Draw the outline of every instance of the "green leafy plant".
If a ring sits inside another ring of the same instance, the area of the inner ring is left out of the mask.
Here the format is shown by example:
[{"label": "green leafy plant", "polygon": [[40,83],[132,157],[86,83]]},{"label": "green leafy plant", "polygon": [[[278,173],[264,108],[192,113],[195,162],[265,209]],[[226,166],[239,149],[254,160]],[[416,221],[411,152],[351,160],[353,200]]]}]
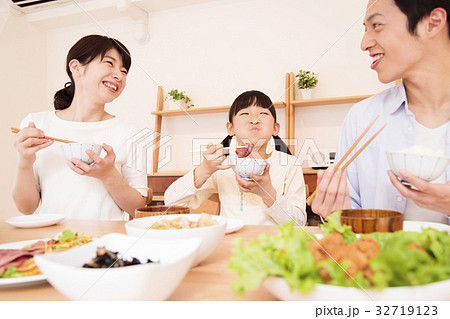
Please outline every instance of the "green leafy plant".
[{"label": "green leafy plant", "polygon": [[317,85],[318,81],[317,74],[311,71],[299,70],[298,74],[295,76],[298,78],[297,83],[297,87],[300,89],[309,89],[313,88]]},{"label": "green leafy plant", "polygon": [[168,94],[173,101],[184,101],[186,104],[186,108],[189,108],[194,106],[191,102],[192,100],[186,94],[186,92],[180,91],[179,91],[176,89],[172,89]]}]

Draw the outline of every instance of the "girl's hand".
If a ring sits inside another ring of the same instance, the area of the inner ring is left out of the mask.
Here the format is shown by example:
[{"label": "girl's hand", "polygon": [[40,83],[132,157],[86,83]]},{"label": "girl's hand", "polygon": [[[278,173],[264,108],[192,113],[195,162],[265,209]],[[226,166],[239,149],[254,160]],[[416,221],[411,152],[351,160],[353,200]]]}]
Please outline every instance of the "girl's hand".
[{"label": "girl's hand", "polygon": [[23,167],[23,168],[32,166],[36,159],[36,152],[49,146],[53,144],[53,140],[48,140],[44,138],[45,135],[43,131],[37,128],[33,122],[29,122],[28,126],[20,130],[16,139],[14,145],[18,152],[19,156],[19,167]]},{"label": "girl's hand", "polygon": [[114,178],[118,172],[114,165],[116,156],[114,152],[112,147],[106,144],[102,144],[103,149],[106,151],[106,156],[102,158],[89,149],[85,152],[95,161],[90,165],[86,164],[79,159],[73,158],[69,161],[67,163],[70,169],[79,174],[100,179],[104,183],[110,178]]},{"label": "girl's hand", "polygon": [[270,168],[270,164],[267,164],[262,175],[257,175],[251,174],[247,175],[252,179],[250,180],[245,180],[240,177],[239,174],[236,174],[236,179],[239,187],[241,191],[253,193],[260,196],[263,200],[267,207],[271,207],[276,200],[276,191],[272,184],[269,172]]},{"label": "girl's hand", "polygon": [[222,144],[217,144],[215,145],[209,144],[206,151],[203,156],[203,160],[200,166],[205,173],[211,175],[218,170],[223,170],[227,169],[231,167],[231,165],[224,165],[223,162],[225,159],[225,152]]},{"label": "girl's hand", "polygon": [[343,209],[347,209],[351,208],[350,198],[348,189],[346,175],[340,168],[335,171],[334,167],[330,167],[325,171],[319,171],[317,175],[317,182],[316,195],[311,205],[311,208],[313,212],[325,218],[326,217],[336,210]]},{"label": "girl's hand", "polygon": [[194,171],[194,186],[199,189],[213,173],[218,170],[223,170],[227,169],[231,167],[231,165],[224,165],[223,162],[225,159],[225,155],[222,144],[213,145],[208,143],[207,150],[204,154],[202,163]]}]

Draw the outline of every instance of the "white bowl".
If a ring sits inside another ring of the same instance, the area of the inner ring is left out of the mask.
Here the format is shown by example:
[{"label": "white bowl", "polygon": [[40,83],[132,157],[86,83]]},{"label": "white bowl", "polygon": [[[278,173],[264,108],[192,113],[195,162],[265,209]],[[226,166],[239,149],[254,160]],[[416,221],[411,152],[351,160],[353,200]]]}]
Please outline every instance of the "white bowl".
[{"label": "white bowl", "polygon": [[224,236],[226,228],[227,222],[225,218],[218,216],[210,216],[218,222],[218,225],[197,228],[185,229],[150,229],[149,227],[159,220],[166,219],[174,219],[180,217],[188,218],[189,220],[196,221],[200,218],[200,214],[173,214],[175,215],[155,216],[141,218],[130,221],[125,224],[125,228],[128,235],[138,237],[162,240],[165,239],[170,239],[185,240],[191,238],[200,238],[202,242],[195,258],[192,264],[192,268],[196,266],[207,258],[215,249]]},{"label": "white bowl", "polygon": [[[199,239],[162,241],[143,239],[139,239],[121,234],[108,234],[88,244],[62,252],[45,255],[36,255],[34,259],[41,272],[46,276],[51,285],[71,300],[165,300],[170,296],[182,280],[189,269],[201,242]],[[104,247],[114,252],[125,253],[125,257],[137,257],[142,263],[148,259],[161,261],[158,263],[148,263],[117,268],[103,269],[82,268],[82,266],[96,256],[97,247]]]},{"label": "white bowl", "polygon": [[264,170],[265,166],[267,165],[267,161],[264,159],[257,159],[246,157],[242,158],[234,157],[230,157],[230,161],[234,171],[238,174],[244,179],[250,179],[247,175],[251,173],[257,175],[261,174]]},{"label": "white bowl", "polygon": [[405,170],[418,177],[426,181],[432,181],[439,177],[445,170],[450,162],[450,157],[421,154],[416,154],[408,152],[394,151],[390,152],[386,152],[389,165],[392,171],[400,178],[401,178],[398,172],[401,169]]},{"label": "white bowl", "polygon": [[61,147],[65,156],[67,160],[71,160],[73,158],[79,159],[85,163],[90,164],[94,162],[86,153],[86,150],[92,150],[95,154],[99,155],[101,152],[102,146],[98,144],[84,143],[63,143]]}]

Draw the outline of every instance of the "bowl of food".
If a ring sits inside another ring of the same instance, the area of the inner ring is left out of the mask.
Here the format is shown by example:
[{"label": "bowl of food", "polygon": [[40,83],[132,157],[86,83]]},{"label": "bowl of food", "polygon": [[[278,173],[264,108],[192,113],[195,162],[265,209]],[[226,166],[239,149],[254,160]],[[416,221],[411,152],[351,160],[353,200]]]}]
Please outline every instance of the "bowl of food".
[{"label": "bowl of food", "polygon": [[157,206],[149,206],[135,209],[135,218],[139,218],[153,216],[163,215],[182,214],[189,214],[191,210],[187,207],[179,206],[167,206],[159,205]]},{"label": "bowl of food", "polygon": [[244,179],[250,180],[249,174],[259,175],[262,174],[268,162],[264,159],[258,159],[247,157],[230,157],[230,161],[234,172],[238,174]]},{"label": "bowl of food", "polygon": [[359,234],[363,233],[384,232],[395,232],[403,229],[403,214],[399,212],[387,210],[367,209],[343,209],[340,220],[343,225],[348,225],[352,227],[352,231]]},{"label": "bowl of food", "polygon": [[86,245],[63,252],[46,255],[38,255],[34,257],[36,263],[51,285],[71,300],[165,300],[170,296],[187,273],[200,245],[200,239],[168,240],[158,240],[140,239],[122,234],[108,234]]},{"label": "bowl of food", "polygon": [[88,143],[63,143],[61,146],[63,152],[67,160],[71,160],[73,158],[79,159],[88,165],[93,163],[95,161],[87,155],[86,150],[90,150],[99,156],[102,150],[102,146],[98,144]]},{"label": "bowl of food", "polygon": [[256,290],[261,284],[278,299],[287,300],[322,301],[327,300],[377,300],[381,301],[406,300],[447,300],[450,296],[450,275],[448,271],[448,261],[450,257],[450,251],[446,248],[450,239],[449,227],[443,224],[435,228],[430,225],[423,225],[416,231],[408,227],[407,221],[404,231],[384,233],[356,234],[346,225],[342,225],[340,221],[341,211],[337,211],[327,218],[328,223],[320,227],[323,234],[310,234],[299,228],[295,228],[293,222],[280,225],[278,234],[265,234],[255,241],[249,243],[237,242],[233,247],[229,266],[229,270],[239,275],[238,279],[233,279],[231,285],[235,295],[242,296],[247,291]]},{"label": "bowl of food", "polygon": [[[450,157],[446,157],[443,151],[440,152],[418,146],[414,146],[408,149],[402,149],[398,151],[390,151],[386,152],[389,165],[392,171],[401,179],[403,178],[399,175],[399,170],[405,170],[418,177],[426,181],[432,181],[442,175],[450,162]],[[402,180],[403,184],[408,182]]]},{"label": "bowl of food", "polygon": [[192,264],[193,267],[204,261],[215,249],[224,235],[226,230],[227,220],[223,217],[206,214],[177,214],[175,215],[166,215],[146,217],[133,220],[126,223],[125,228],[128,235],[143,238],[148,238],[162,240],[170,239],[185,240],[192,238],[200,238],[202,242],[195,258]]}]

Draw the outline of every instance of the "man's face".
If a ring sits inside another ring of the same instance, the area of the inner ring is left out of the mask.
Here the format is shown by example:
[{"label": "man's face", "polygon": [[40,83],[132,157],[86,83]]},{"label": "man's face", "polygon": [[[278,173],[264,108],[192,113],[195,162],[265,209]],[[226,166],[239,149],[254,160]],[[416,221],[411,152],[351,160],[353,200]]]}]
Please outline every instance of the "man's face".
[{"label": "man's face", "polygon": [[361,42],[361,50],[368,51],[373,60],[373,62],[370,67],[377,72],[379,80],[383,83],[388,83],[397,79],[404,78],[414,71],[423,56],[423,50],[420,41],[420,37],[411,34],[408,30],[408,23],[406,15],[396,6],[394,0],[370,0],[367,7],[364,23],[366,30]]}]

